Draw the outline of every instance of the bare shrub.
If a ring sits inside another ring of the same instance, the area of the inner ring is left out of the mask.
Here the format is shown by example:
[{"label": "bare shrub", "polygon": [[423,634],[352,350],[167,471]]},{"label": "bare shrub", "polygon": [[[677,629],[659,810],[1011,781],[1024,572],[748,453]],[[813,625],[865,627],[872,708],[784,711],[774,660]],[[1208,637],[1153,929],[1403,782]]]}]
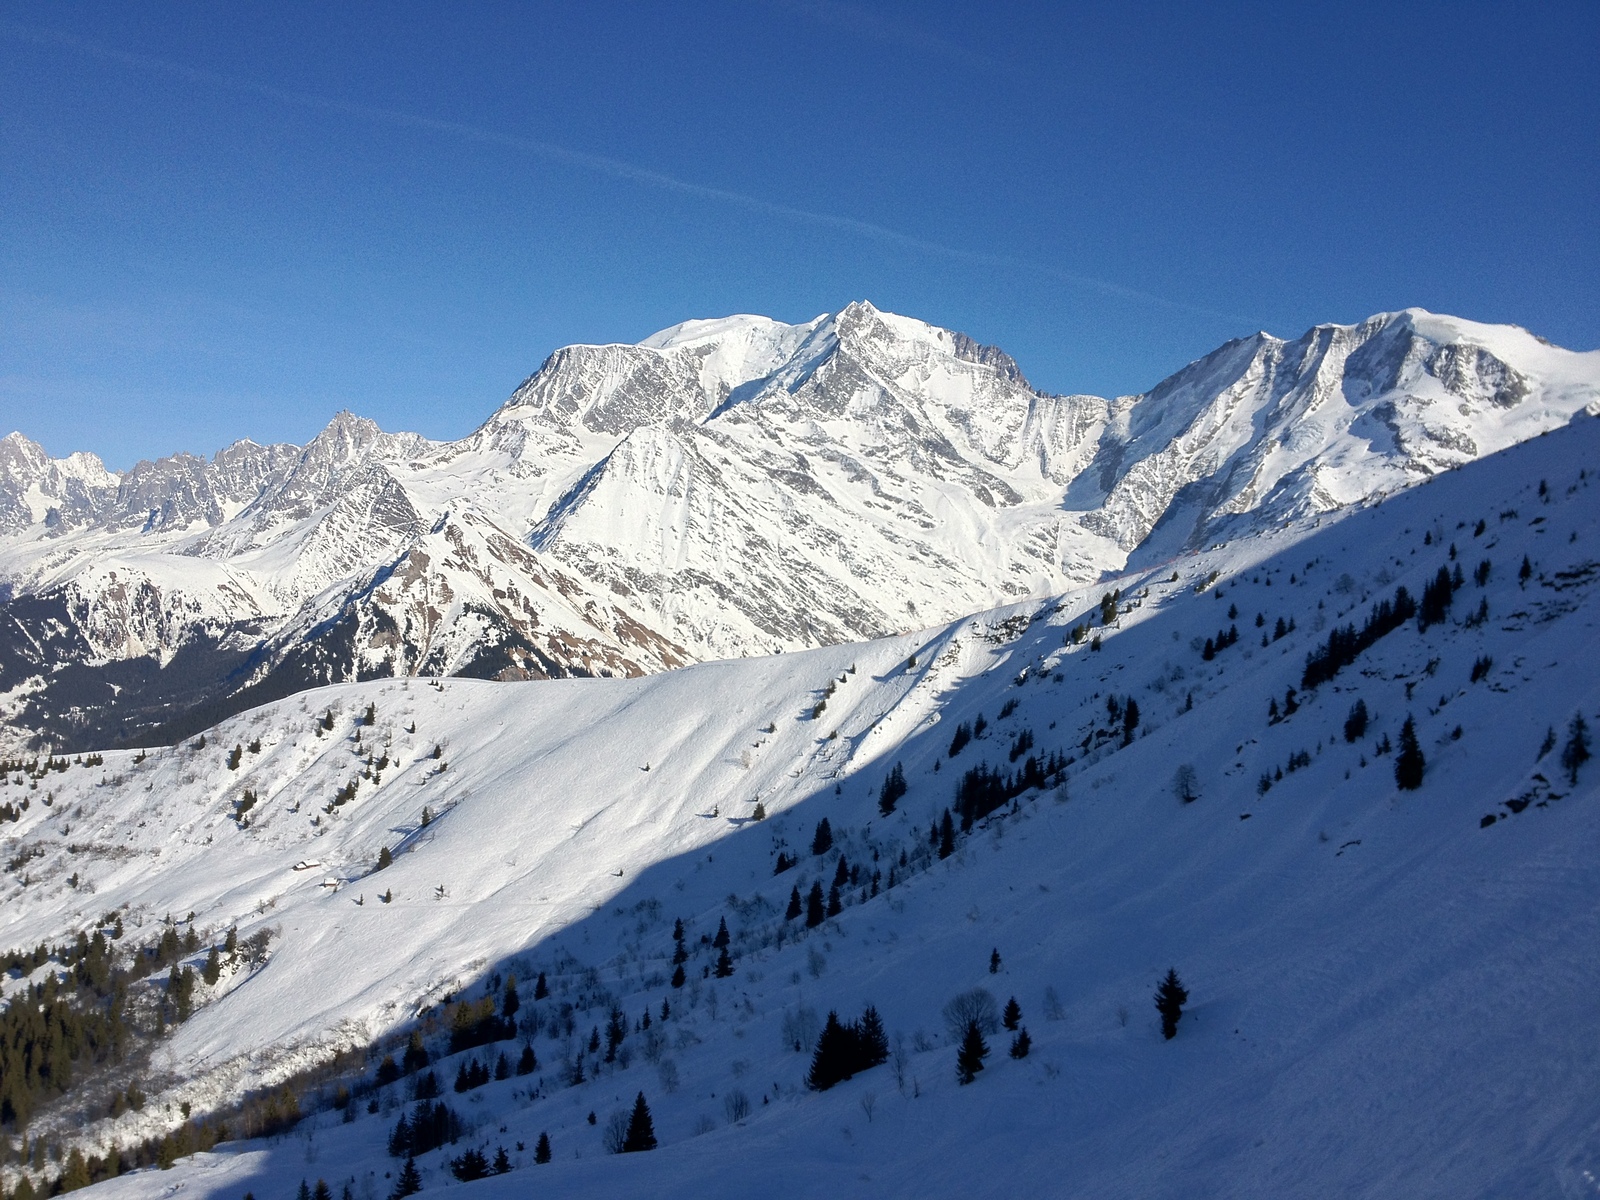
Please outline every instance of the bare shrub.
[{"label": "bare shrub", "polygon": [[782,1020],[782,1036],[785,1047],[797,1052],[806,1053],[814,1045],[820,1030],[820,1022],[815,1010],[800,1005],[793,1011],[785,1009]]},{"label": "bare shrub", "polygon": [[1064,1019],[1065,1015],[1064,1007],[1056,991],[1053,986],[1047,986],[1044,993],[1043,1002],[1043,1011],[1047,1020],[1056,1021]]},{"label": "bare shrub", "polygon": [[963,1038],[969,1025],[976,1023],[981,1033],[992,1034],[1000,1029],[999,1008],[993,995],[985,989],[977,988],[957,995],[943,1007],[942,1014],[951,1042],[958,1042]]},{"label": "bare shrub", "polygon": [[607,1117],[603,1134],[603,1146],[608,1154],[620,1154],[626,1139],[631,1114],[623,1110],[616,1110]]},{"label": "bare shrub", "polygon": [[670,1094],[675,1093],[679,1086],[679,1073],[674,1060],[665,1057],[659,1063],[658,1072],[663,1089]]}]

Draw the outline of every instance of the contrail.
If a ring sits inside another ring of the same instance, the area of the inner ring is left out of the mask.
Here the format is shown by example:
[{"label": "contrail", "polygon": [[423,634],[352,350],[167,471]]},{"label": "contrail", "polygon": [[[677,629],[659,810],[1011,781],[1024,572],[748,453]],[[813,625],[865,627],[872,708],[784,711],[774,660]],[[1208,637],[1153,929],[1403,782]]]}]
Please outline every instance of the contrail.
[{"label": "contrail", "polygon": [[164,73],[194,82],[261,96],[285,104],[326,111],[520,151],[551,161],[577,166],[605,175],[802,224],[833,229],[945,259],[1029,273],[1061,283],[1153,306],[1235,321],[1243,318],[1049,265],[1008,256],[959,248],[860,219],[800,208],[740,192],[686,180],[613,157],[576,150],[547,141],[494,131],[465,123],[293,91],[152,56],[116,49],[60,31],[34,28],[0,20],[0,34],[46,46],[58,47],[102,60]]}]

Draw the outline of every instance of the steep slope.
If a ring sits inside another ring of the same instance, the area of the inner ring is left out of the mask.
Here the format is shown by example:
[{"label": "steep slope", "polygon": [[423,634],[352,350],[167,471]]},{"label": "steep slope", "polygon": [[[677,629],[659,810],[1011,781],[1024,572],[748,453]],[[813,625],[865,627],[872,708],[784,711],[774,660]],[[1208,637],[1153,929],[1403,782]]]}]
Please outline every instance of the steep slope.
[{"label": "steep slope", "polygon": [[[55,462],[15,435],[0,451],[0,697],[9,743],[86,747],[118,737],[159,743],[260,699],[312,684],[410,670],[531,677],[645,673],[681,663],[882,636],[1026,596],[1040,596],[1391,492],[1564,423],[1600,397],[1600,354],[1559,351],[1524,332],[1406,310],[1349,326],[1319,326],[1292,343],[1263,334],[1227,345],[1143,395],[1112,400],[1038,393],[1006,354],[961,335],[858,303],[799,326],[748,316],[684,323],[633,346],[574,346],[555,352],[480,429],[461,441],[439,445],[342,413],[305,448],[237,443],[210,461],[183,455],[113,476],[87,456]],[[195,686],[184,706],[148,705],[125,686],[140,677],[172,700],[182,692],[167,676],[180,652]],[[496,548],[473,560],[460,547],[479,540]]]},{"label": "steep slope", "polygon": [[[1600,885],[1600,765],[1564,771],[1561,744],[1575,712],[1600,722],[1598,421],[1583,420],[1332,523],[1312,518],[1124,578],[1109,626],[1096,588],[995,610],[911,636],[625,679],[516,684],[387,680],[322,689],[229,719],[196,743],[28,776],[13,766],[0,798],[33,801],[9,824],[0,947],[58,941],[115,912],[136,945],[185,912],[203,942],[269,933],[264,963],[236,962],[141,1072],[153,1104],[109,1120],[100,1093],[73,1094],[36,1118],[33,1133],[124,1144],[171,1124],[179,1101],[201,1114],[347,1047],[374,1049],[352,1075],[357,1103],[340,1110],[331,1078],[303,1093],[310,1116],[288,1138],[238,1143],[102,1187],[106,1196],[288,1194],[302,1177],[386,1195],[401,1164],[385,1149],[417,1077],[374,1087],[377,1064],[420,1028],[464,1133],[456,1144],[417,1157],[431,1189],[466,1148],[505,1146],[516,1170],[474,1194],[524,1194],[531,1185],[620,1196],[883,1193],[889,1195],[1527,1195],[1578,1185],[1600,1162],[1592,1115],[1595,888]],[[1004,1032],[974,1085],[958,1086],[940,1007],[974,986],[1019,999],[1034,1051],[1013,1062]],[[823,1094],[801,1086],[822,1014],[853,1018],[870,1002],[884,1017],[895,1059]],[[448,1001],[498,997],[513,972],[524,997],[517,1039],[450,1053]],[[1427,598],[1440,620],[1405,619],[1310,685],[1306,666],[1402,588]],[[1024,772],[1031,756],[1048,777],[967,824],[957,800],[965,771]],[[652,1155],[604,1157],[605,1117],[646,1092],[662,1147]],[[1193,997],[1174,1041],[1162,1041],[1148,994],[1174,964]],[[468,1060],[516,1059],[526,1041],[542,1065],[456,1094],[448,1085]],[[1409,715],[1427,763],[1420,790],[1396,789],[1393,757]],[[814,884],[839,887],[842,911],[811,929],[783,912]],[[586,1049],[615,1006],[623,1015],[621,1049],[609,1060]],[[671,987],[673,920],[686,925],[686,985]],[[731,930],[732,977],[712,976],[719,920]],[[877,800],[897,763],[909,788],[889,815]],[[955,808],[954,853],[939,858],[929,834]],[[549,1166],[530,1161],[541,1130],[557,1148]],[[1369,723],[1349,741],[1345,722],[1359,699]],[[823,816],[834,847],[811,853]],[[552,996],[529,999],[542,971]]]}]

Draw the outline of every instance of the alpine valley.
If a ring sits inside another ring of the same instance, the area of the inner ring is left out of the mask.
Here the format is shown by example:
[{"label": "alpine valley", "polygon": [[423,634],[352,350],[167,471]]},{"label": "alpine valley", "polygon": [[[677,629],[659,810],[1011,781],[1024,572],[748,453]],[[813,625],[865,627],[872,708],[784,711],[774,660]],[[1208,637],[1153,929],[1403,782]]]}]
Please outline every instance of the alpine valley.
[{"label": "alpine valley", "polygon": [[1284,341],[1262,334],[1228,344],[1137,397],[1046,396],[999,349],[859,303],[796,327],[752,316],[686,323],[635,345],[560,349],[469,438],[440,444],[342,415],[305,447],[235,444],[208,461],[183,455],[113,474],[87,454],[54,461],[17,433],[0,443],[0,673],[9,741],[0,762],[0,1195],[21,1200],[87,1187],[91,1197],[384,1200],[463,1186],[467,1197],[1584,1197],[1598,1194],[1600,937],[1600,355],[1553,348],[1526,331],[1406,310]]}]

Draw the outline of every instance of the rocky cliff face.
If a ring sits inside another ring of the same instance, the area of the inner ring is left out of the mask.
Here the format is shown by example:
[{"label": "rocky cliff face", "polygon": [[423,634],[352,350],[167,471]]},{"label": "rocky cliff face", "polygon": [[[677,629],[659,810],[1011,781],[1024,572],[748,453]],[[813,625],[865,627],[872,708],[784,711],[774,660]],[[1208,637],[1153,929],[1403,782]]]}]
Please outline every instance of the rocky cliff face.
[{"label": "rocky cliff face", "polygon": [[[310,684],[399,673],[459,673],[514,678],[648,673],[704,658],[741,656],[881,636],[1181,555],[1300,517],[1343,509],[1559,426],[1600,399],[1600,356],[1554,349],[1519,328],[1484,326],[1414,310],[1313,329],[1292,342],[1261,334],[1227,344],[1137,397],[1052,396],[1034,390],[1009,355],[955,333],[859,304],[796,326],[750,316],[684,323],[633,346],[573,346],[557,351],[470,437],[441,445],[342,413],[305,448],[237,443],[208,460],[184,454],[113,475],[89,454],[54,461],[17,433],[0,443],[0,704],[12,742],[43,738],[70,745],[148,735]],[[172,698],[130,723],[122,674]],[[179,662],[193,685],[151,683]],[[62,665],[72,666],[73,704],[64,703]]]}]

